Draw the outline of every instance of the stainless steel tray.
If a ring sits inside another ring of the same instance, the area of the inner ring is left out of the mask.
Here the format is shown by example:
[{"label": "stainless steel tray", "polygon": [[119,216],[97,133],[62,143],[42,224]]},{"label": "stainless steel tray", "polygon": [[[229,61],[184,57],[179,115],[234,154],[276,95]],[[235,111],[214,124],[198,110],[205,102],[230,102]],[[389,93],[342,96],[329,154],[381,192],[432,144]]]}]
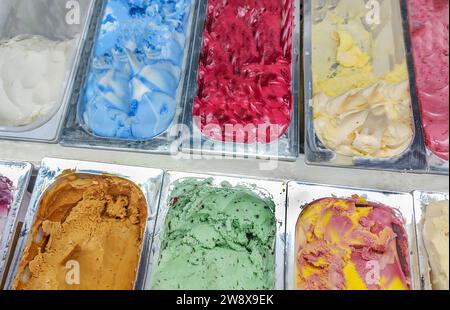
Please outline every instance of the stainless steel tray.
[{"label": "stainless steel tray", "polygon": [[17,245],[14,256],[8,276],[5,288],[11,289],[18,269],[22,254],[29,240],[30,234],[30,230],[34,222],[43,194],[57,182],[55,179],[63,173],[69,171],[77,174],[108,175],[120,177],[135,183],[142,191],[147,201],[148,207],[148,217],[145,228],[136,280],[134,284],[135,289],[139,290],[144,288],[144,277],[148,266],[149,252],[159,202],[161,186],[163,177],[163,171],[158,169],[98,163],[66,160],[61,159],[45,158],[42,162],[39,171],[30,204],[25,218],[24,223]]},{"label": "stainless steel tray", "polygon": [[417,238],[419,262],[420,276],[422,289],[428,290],[432,289],[431,283],[430,268],[428,261],[428,255],[424,243],[423,239],[422,230],[424,218],[424,211],[429,204],[433,202],[446,200],[448,201],[450,196],[448,194],[433,192],[413,191],[414,201],[414,205],[416,225],[415,224]]},{"label": "stainless steel tray", "polygon": [[439,157],[427,148],[427,157],[429,173],[436,174],[448,175],[449,173],[449,161],[446,161]]},{"label": "stainless steel tray", "polygon": [[10,255],[14,252],[13,241],[18,225],[18,218],[21,208],[25,206],[26,202],[25,196],[33,168],[32,164],[20,162],[0,161],[0,175],[6,177],[12,181],[14,190],[13,196],[14,196],[9,212],[6,219],[5,226],[2,232],[0,232],[0,290],[7,274],[7,265]]},{"label": "stainless steel tray", "polygon": [[[411,78],[411,92],[416,95],[413,97],[414,103],[419,108],[420,106],[420,101],[417,95],[416,77],[416,73],[414,63],[414,59],[413,55],[414,49],[412,43],[412,38],[410,28],[412,22],[408,10],[408,5],[407,1],[401,1],[402,9],[402,15],[405,27],[405,40],[407,48],[406,56]],[[428,173],[438,174],[449,175],[449,162],[444,160],[428,149],[424,140],[426,149],[426,153],[428,169]],[[419,120],[422,129],[422,118],[421,111],[418,109],[417,114],[421,116]]]},{"label": "stainless steel tray", "polygon": [[[312,104],[313,94],[312,53],[313,53],[312,40],[312,26],[314,15],[312,10],[326,10],[329,8],[334,8],[340,0],[326,0],[320,1],[306,0],[304,3],[304,65],[305,113],[305,160],[307,164],[329,166],[366,169],[389,170],[422,173],[427,171],[426,153],[423,138],[419,108],[415,94],[412,76],[411,65],[408,69],[412,103],[414,138],[409,148],[404,152],[398,156],[389,158],[383,158],[355,157],[340,155],[329,149],[322,143],[316,134],[313,121],[313,108]],[[393,7],[391,19],[398,26],[396,32],[399,36],[395,53],[404,58],[407,58],[406,52],[410,47],[404,41],[406,37],[404,33],[408,31],[402,16],[404,0],[392,1]]]},{"label": "stainless steel tray", "polygon": [[29,125],[17,127],[0,127],[0,137],[5,139],[37,141],[53,143],[57,143],[59,139],[64,119],[66,115],[68,103],[79,64],[81,59],[84,43],[89,31],[89,25],[96,9],[101,1],[99,0],[81,0],[77,1],[80,9],[80,25],[70,25],[65,22],[68,11],[65,1],[55,0],[7,0],[1,2],[0,9],[2,13],[0,16],[0,38],[9,38],[21,34],[34,34],[57,40],[71,39],[77,36],[77,41],[72,52],[72,57],[69,63],[68,74],[60,86],[61,90],[58,102],[50,113],[36,120]]},{"label": "stainless steel tray", "polygon": [[80,110],[83,104],[83,94],[93,55],[93,50],[100,27],[106,6],[96,15],[96,23],[92,27],[91,34],[86,43],[85,50],[83,56],[85,60],[83,64],[79,67],[78,74],[70,102],[69,113],[63,130],[63,134],[60,142],[62,146],[127,151],[162,154],[174,154],[178,153],[180,144],[178,140],[180,134],[183,110],[183,99],[188,72],[188,64],[193,47],[193,39],[198,12],[201,0],[192,0],[190,12],[189,23],[185,49],[184,51],[181,80],[177,92],[177,101],[176,114],[171,124],[167,130],[158,136],[148,140],[138,141],[123,139],[119,139],[107,138],[94,135],[87,127],[80,114]]},{"label": "stainless steel tray", "polygon": [[219,175],[211,175],[175,172],[172,171],[165,174],[162,190],[159,209],[155,226],[154,238],[151,249],[148,271],[145,282],[145,287],[149,288],[152,280],[153,272],[160,258],[160,249],[165,222],[169,209],[168,200],[175,183],[185,179],[192,178],[200,180],[213,179],[213,186],[220,187],[220,184],[225,181],[234,186],[243,186],[251,190],[262,197],[270,197],[275,205],[276,230],[275,247],[275,289],[280,290],[284,289],[284,255],[285,241],[284,236],[285,232],[286,196],[286,183],[281,181],[261,180],[234,177]]},{"label": "stainless steel tray", "polygon": [[368,201],[378,202],[391,207],[399,211],[405,220],[405,227],[408,237],[410,256],[409,255],[411,274],[411,288],[417,290],[421,289],[418,263],[414,213],[412,196],[407,193],[400,193],[370,190],[345,187],[331,186],[297,182],[288,182],[288,198],[287,209],[286,232],[286,289],[292,290],[296,289],[295,276],[296,278],[295,263],[296,254],[295,249],[295,234],[297,221],[304,208],[317,199],[334,196],[348,198],[356,194],[363,197],[366,197]]},{"label": "stainless steel tray", "polygon": [[248,144],[217,141],[212,140],[203,135],[193,120],[192,114],[194,99],[196,97],[198,88],[197,81],[198,67],[202,45],[204,26],[206,18],[206,12],[207,0],[202,0],[198,18],[196,24],[192,55],[190,60],[189,73],[184,99],[185,103],[184,106],[183,129],[181,138],[182,142],[181,148],[184,153],[199,154],[214,156],[243,157],[270,159],[276,159],[288,161],[295,161],[299,155],[299,133],[300,129],[299,116],[299,92],[300,70],[300,38],[301,34],[300,27],[300,0],[289,0],[294,2],[294,28],[292,32],[292,83],[291,87],[292,99],[291,124],[286,133],[277,140],[269,144]]}]

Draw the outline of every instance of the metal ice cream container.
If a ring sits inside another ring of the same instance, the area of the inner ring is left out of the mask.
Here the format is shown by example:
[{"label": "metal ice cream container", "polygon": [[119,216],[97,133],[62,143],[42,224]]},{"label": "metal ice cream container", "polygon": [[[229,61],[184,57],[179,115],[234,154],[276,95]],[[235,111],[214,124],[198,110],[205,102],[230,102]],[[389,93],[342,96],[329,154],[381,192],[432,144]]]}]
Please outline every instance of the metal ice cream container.
[{"label": "metal ice cream container", "polygon": [[[315,127],[315,117],[313,105],[314,93],[313,87],[317,87],[313,75],[313,60],[315,51],[313,45],[313,24],[319,23],[344,0],[327,0],[319,1],[305,0],[304,5],[304,31],[303,35],[304,45],[304,80],[305,98],[304,102],[305,114],[305,160],[307,164],[329,166],[368,169],[403,171],[423,173],[427,171],[426,155],[422,132],[419,109],[414,90],[411,65],[407,69],[410,88],[411,106],[412,117],[410,125],[413,132],[412,140],[407,148],[401,153],[393,157],[378,158],[372,157],[349,156],[330,149],[320,140]],[[379,23],[371,26],[365,22],[365,28],[374,39],[382,35],[392,38],[391,42],[385,42],[392,45],[391,52],[384,46],[378,48],[381,49],[385,48],[387,55],[383,61],[391,66],[389,70],[393,71],[396,65],[406,63],[408,45],[405,41],[405,32],[407,28],[402,18],[403,6],[403,1],[375,1],[377,5],[373,8],[366,5],[368,15],[373,12],[378,12],[380,19]],[[390,33],[386,35],[386,29],[390,29]],[[373,68],[381,67],[373,63]],[[324,36],[330,35],[324,32]],[[381,80],[381,76],[376,79]],[[338,97],[328,97],[333,99]]]},{"label": "metal ice cream container", "polygon": [[[412,83],[411,84],[411,92],[413,95],[414,104],[418,107],[420,106],[419,98],[416,83],[417,74],[414,65],[414,58],[413,56],[414,50],[412,42],[412,31],[410,27],[413,25],[414,21],[410,17],[407,0],[403,1],[401,1],[402,11],[402,15],[405,27],[404,28],[406,48],[406,56]],[[426,146],[426,152],[428,171],[429,173],[449,175],[449,162],[445,160],[437,155]],[[418,120],[419,118],[421,129],[423,125],[422,122],[422,115],[420,111],[417,111]],[[414,4],[409,3],[410,6]],[[425,134],[424,130],[421,131]],[[426,144],[424,140],[425,146]]]},{"label": "metal ice cream container", "polygon": [[13,199],[9,211],[5,220],[5,225],[2,232],[0,230],[0,288],[2,288],[7,272],[7,266],[10,255],[14,254],[13,241],[17,229],[19,213],[22,205],[25,207],[26,199],[24,199],[32,172],[33,166],[29,163],[6,161],[0,161],[0,176],[3,176],[9,179],[13,184]]},{"label": "metal ice cream container", "polygon": [[166,219],[170,208],[170,195],[176,183],[188,179],[203,180],[212,179],[211,186],[220,188],[221,184],[225,182],[229,183],[232,187],[240,186],[250,190],[262,198],[269,198],[274,202],[275,206],[274,214],[276,222],[275,251],[275,277],[274,281],[275,285],[275,289],[280,290],[284,289],[284,256],[285,242],[284,235],[285,233],[286,183],[281,181],[264,180],[218,175],[212,175],[189,173],[170,171],[165,174],[161,195],[160,205],[155,226],[154,236],[150,254],[149,266],[147,272],[145,283],[145,288],[149,290],[154,273],[160,258],[162,241]]},{"label": "metal ice cream container", "polygon": [[211,139],[202,133],[198,126],[194,121],[193,113],[194,99],[197,95],[198,90],[197,79],[199,68],[199,64],[202,47],[204,28],[206,17],[207,0],[202,0],[200,11],[197,21],[192,54],[186,91],[184,98],[185,103],[184,107],[183,128],[181,139],[182,144],[181,148],[184,153],[200,154],[214,156],[244,157],[270,159],[289,161],[295,161],[299,155],[299,139],[300,125],[299,120],[300,116],[299,105],[300,66],[301,54],[300,48],[301,24],[300,10],[301,0],[291,0],[294,7],[293,26],[291,33],[290,31],[292,41],[291,88],[292,101],[290,126],[284,134],[279,138],[270,143],[264,144],[260,143],[248,144],[233,142],[225,142]]},{"label": "metal ice cream container", "polygon": [[140,251],[140,257],[134,284],[134,288],[139,290],[144,288],[144,277],[148,263],[149,252],[159,200],[161,185],[163,177],[163,171],[158,169],[117,165],[100,163],[67,160],[61,159],[45,158],[42,162],[39,171],[28,211],[25,218],[23,227],[19,238],[6,285],[6,289],[11,289],[18,271],[19,264],[24,250],[30,240],[32,227],[37,215],[43,195],[63,180],[73,174],[102,175],[117,177],[127,180],[135,184],[142,192],[145,197],[148,209],[147,210],[148,214]]},{"label": "metal ice cream container", "polygon": [[425,218],[425,211],[428,205],[431,203],[439,201],[449,200],[449,194],[435,192],[413,191],[414,200],[414,204],[415,218],[416,226],[415,224],[417,238],[418,248],[419,263],[420,277],[422,289],[428,290],[432,289],[431,283],[430,268],[428,257],[423,238],[423,226]]},{"label": "metal ice cream container", "polygon": [[192,0],[191,4],[186,36],[186,44],[184,49],[181,70],[181,79],[178,86],[176,96],[176,112],[171,124],[165,131],[157,136],[150,139],[138,140],[134,140],[102,137],[94,133],[85,122],[83,118],[84,94],[88,81],[89,73],[93,64],[91,63],[95,52],[94,47],[100,32],[102,20],[106,9],[106,4],[96,17],[96,23],[87,41],[83,56],[84,62],[79,66],[78,74],[71,97],[68,116],[64,128],[61,143],[64,146],[125,151],[127,150],[137,152],[163,154],[174,154],[178,153],[179,145],[178,141],[182,119],[183,109],[183,99],[188,72],[187,66],[189,62],[190,56],[194,47],[192,38],[195,32],[195,28],[199,7],[201,1],[196,0]]},{"label": "metal ice cream container", "polygon": [[70,50],[68,62],[64,79],[56,86],[60,88],[56,103],[49,113],[34,120],[28,125],[12,127],[0,127],[0,137],[6,139],[37,141],[54,143],[58,142],[62,127],[77,71],[80,62],[85,40],[88,34],[90,23],[96,8],[102,1],[94,0],[5,0],[0,3],[0,41],[12,38],[18,35],[39,35],[52,40],[61,41],[71,39],[75,40]]},{"label": "metal ice cream container", "polygon": [[345,198],[349,198],[355,195],[366,198],[368,201],[381,203],[396,210],[402,216],[405,221],[404,227],[408,238],[409,259],[410,269],[411,289],[416,290],[420,289],[420,280],[417,253],[417,247],[413,204],[413,200],[411,195],[407,193],[401,193],[344,187],[332,186],[290,181],[288,185],[286,232],[286,289],[291,290],[296,289],[296,257],[297,255],[295,247],[296,241],[296,228],[297,222],[304,209],[310,204],[319,199],[331,197]]}]

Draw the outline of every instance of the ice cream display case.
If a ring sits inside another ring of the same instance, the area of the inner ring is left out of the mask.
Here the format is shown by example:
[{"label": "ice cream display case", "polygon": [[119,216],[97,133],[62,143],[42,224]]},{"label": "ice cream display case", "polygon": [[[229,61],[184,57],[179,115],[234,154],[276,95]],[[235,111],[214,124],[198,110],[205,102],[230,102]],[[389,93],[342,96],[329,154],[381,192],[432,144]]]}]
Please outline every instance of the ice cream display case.
[{"label": "ice cream display case", "polygon": [[31,200],[17,245],[6,285],[8,289],[109,289],[143,289],[148,257],[160,195],[163,171],[156,169],[64,160],[47,158],[43,160],[39,171]]},{"label": "ice cream display case", "polygon": [[300,58],[300,0],[261,1],[249,0],[238,2],[232,1],[228,2],[209,0],[202,2],[194,39],[194,45],[185,97],[184,125],[181,139],[183,152],[217,156],[246,157],[295,161],[299,153],[299,119],[298,98]]},{"label": "ice cream display case", "polygon": [[405,42],[405,24],[402,19],[402,10],[401,1],[363,1],[340,0],[338,1],[305,1],[304,32],[304,57],[306,136],[305,143],[305,155],[308,164],[390,170],[411,171],[423,173],[427,171],[426,153],[422,133],[419,108],[414,95],[410,90],[412,84],[411,71],[407,64]]},{"label": "ice cream display case", "polygon": [[445,0],[434,1],[426,0],[406,0],[404,18],[409,21],[410,54],[408,59],[414,68],[415,88],[421,112],[424,137],[427,148],[428,165],[431,172],[436,173],[448,174],[449,170],[449,46],[449,1]]},{"label": "ice cream display case", "polygon": [[432,289],[439,290],[449,290],[449,197],[448,193],[416,191],[413,193],[415,212],[419,259],[422,288],[428,290]]},{"label": "ice cream display case", "polygon": [[235,289],[275,289],[279,290],[284,288],[284,250],[286,183],[279,181],[262,180],[213,175],[206,175],[176,172],[166,172],[163,186],[160,207],[158,213],[151,253],[149,272],[146,282],[147,289],[194,289],[215,289],[220,290]]},{"label": "ice cream display case", "polygon": [[183,112],[183,97],[187,71],[187,66],[192,47],[192,42],[200,1],[194,0],[159,1],[109,0],[104,2],[103,12],[99,14],[96,27],[92,32],[85,49],[86,62],[79,68],[76,86],[77,90],[73,93],[69,113],[61,142],[62,146],[68,146],[167,154],[177,153],[179,147],[178,140]]},{"label": "ice cream display case", "polygon": [[28,204],[25,195],[27,189],[28,183],[30,179],[33,167],[28,163],[18,162],[0,161],[0,287],[1,289],[7,274],[7,265],[9,257],[13,254],[13,239],[17,228],[19,212],[22,205]]},{"label": "ice cream display case", "polygon": [[[402,290],[441,289],[448,285],[448,249],[448,194],[420,191],[405,193],[270,179],[263,177],[246,177],[169,171],[147,168],[47,158],[42,162],[15,250],[10,241],[1,245],[9,247],[11,265],[4,289],[66,289],[211,290],[241,289],[312,290],[320,289],[377,290]],[[0,182],[1,206],[11,203],[14,176],[3,168]],[[24,178],[28,180],[32,165],[24,164],[27,168]],[[74,276],[72,271],[81,270],[80,277]]]},{"label": "ice cream display case", "polygon": [[[232,296],[246,297],[246,290],[272,291],[274,304],[305,296],[299,291],[322,290],[449,290],[448,65],[448,0],[0,0],[0,290],[152,290],[154,304],[189,298],[187,291],[200,291],[191,296],[211,296],[209,305],[221,302],[216,291],[243,291]],[[183,292],[165,295],[163,289]]]},{"label": "ice cream display case", "polygon": [[4,139],[25,140],[49,142],[58,142],[67,106],[72,90],[73,84],[92,16],[99,1],[91,0],[81,0],[71,7],[66,7],[66,2],[57,0],[3,0],[0,5],[0,67],[1,75],[0,102],[0,137]]},{"label": "ice cream display case", "polygon": [[314,290],[319,289],[380,290],[416,290],[421,289],[418,262],[413,200],[409,193],[379,192],[370,190],[294,182],[289,182],[288,187],[286,234],[286,289]]}]

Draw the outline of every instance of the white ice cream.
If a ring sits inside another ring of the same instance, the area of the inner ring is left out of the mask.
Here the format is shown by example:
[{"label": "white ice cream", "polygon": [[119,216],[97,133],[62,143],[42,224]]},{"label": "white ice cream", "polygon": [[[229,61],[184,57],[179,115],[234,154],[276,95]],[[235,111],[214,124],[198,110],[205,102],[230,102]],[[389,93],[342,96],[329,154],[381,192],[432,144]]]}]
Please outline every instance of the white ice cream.
[{"label": "white ice cream", "polygon": [[430,204],[426,207],[424,224],[423,229],[423,237],[428,256],[431,269],[431,276],[433,288],[440,290],[449,290],[449,201],[441,201]]},{"label": "white ice cream", "polygon": [[381,81],[368,88],[353,89],[337,97],[328,97],[322,93],[314,97],[313,103],[314,109],[314,125],[318,136],[326,146],[340,154],[351,156],[357,155],[368,157],[392,157],[402,153],[410,144],[414,134],[411,121],[412,115],[409,88],[409,82],[391,83]]},{"label": "white ice cream", "polygon": [[64,85],[66,75],[69,69],[71,54],[75,40],[65,41],[52,41],[40,36],[21,35],[11,39],[0,41],[0,126],[20,126],[27,125],[50,112],[56,104],[60,104],[60,98]]}]

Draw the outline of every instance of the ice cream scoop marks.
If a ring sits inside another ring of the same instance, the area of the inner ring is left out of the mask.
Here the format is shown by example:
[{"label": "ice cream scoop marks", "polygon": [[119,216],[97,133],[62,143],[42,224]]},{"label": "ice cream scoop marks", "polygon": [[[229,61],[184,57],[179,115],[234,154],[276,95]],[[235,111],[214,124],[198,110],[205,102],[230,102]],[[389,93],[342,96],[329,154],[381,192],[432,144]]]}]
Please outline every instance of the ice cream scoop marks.
[{"label": "ice cream scoop marks", "polygon": [[49,185],[40,198],[33,224],[30,229],[28,243],[22,255],[13,286],[14,289],[132,289],[136,280],[148,214],[148,208],[145,196],[139,187],[128,179],[112,176],[92,174],[80,174],[67,172],[58,177]]},{"label": "ice cream scoop marks", "polygon": [[[410,155],[416,133],[409,83],[409,74],[404,57],[402,40],[391,40],[382,35],[388,30],[396,31],[390,23],[397,20],[397,6],[392,7],[390,2],[383,3],[383,8],[378,1],[357,1],[341,0],[335,8],[313,7],[313,13],[317,13],[316,22],[312,27],[312,69],[313,91],[311,97],[311,117],[307,122],[311,121],[316,135],[311,144],[317,154],[326,154],[334,163],[341,160],[355,163],[366,160],[379,160],[384,163],[395,160],[402,160]],[[377,51],[380,45],[386,45],[389,52],[383,55]],[[389,53],[403,55],[393,62]],[[381,13],[386,15],[381,26]],[[325,16],[320,15],[325,10]]]},{"label": "ice cream scoop marks", "polygon": [[411,284],[409,276],[410,271],[406,236],[406,232],[403,227],[403,219],[397,211],[381,204],[368,202],[363,198],[356,195],[348,199],[343,199],[332,197],[317,200],[303,208],[298,219],[296,227],[296,279],[298,288],[303,289],[409,289]]},{"label": "ice cream scoop marks", "polygon": [[195,1],[182,0],[172,1],[129,1],[109,0],[107,5],[94,46],[94,54],[79,104],[78,119],[85,131],[96,138],[138,142],[146,142],[162,135],[173,125],[180,113],[179,99],[182,93],[189,42],[194,15]]},{"label": "ice cream scoop marks", "polygon": [[156,266],[153,273],[150,288],[156,289],[273,289],[275,282],[274,276],[276,259],[274,254],[276,245],[275,239],[276,231],[276,204],[278,200],[269,193],[269,188],[260,188],[261,183],[251,185],[233,178],[193,175],[180,175],[170,179],[164,199],[166,203],[160,210],[154,243]]}]

